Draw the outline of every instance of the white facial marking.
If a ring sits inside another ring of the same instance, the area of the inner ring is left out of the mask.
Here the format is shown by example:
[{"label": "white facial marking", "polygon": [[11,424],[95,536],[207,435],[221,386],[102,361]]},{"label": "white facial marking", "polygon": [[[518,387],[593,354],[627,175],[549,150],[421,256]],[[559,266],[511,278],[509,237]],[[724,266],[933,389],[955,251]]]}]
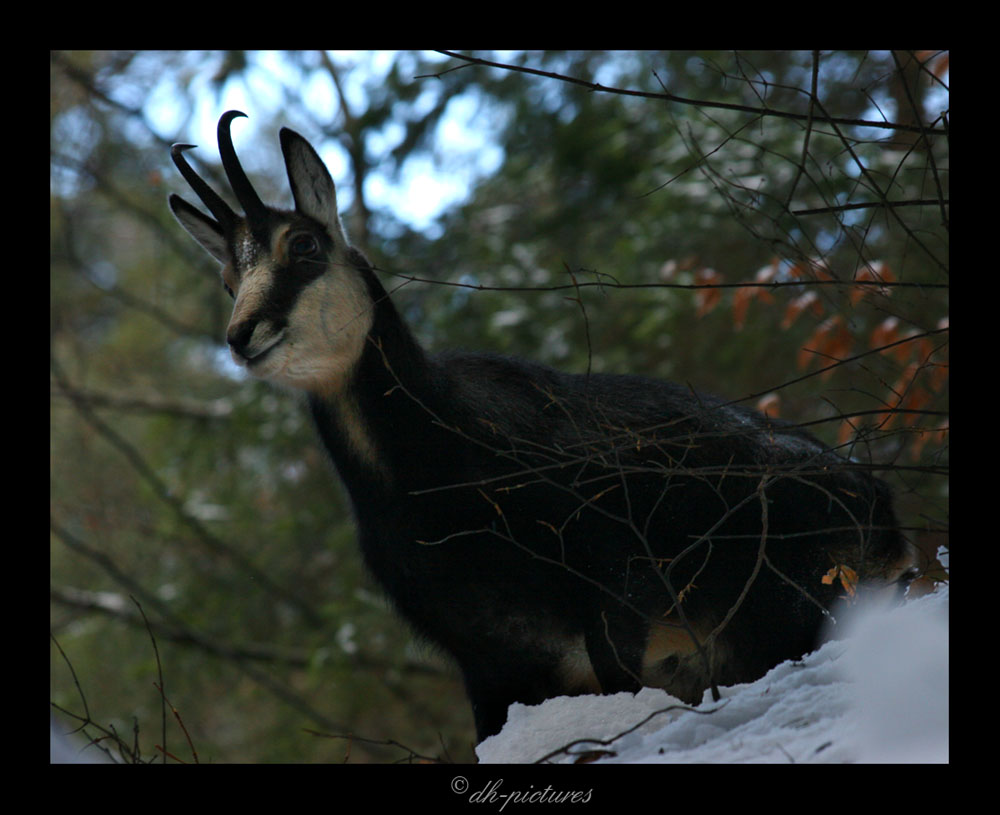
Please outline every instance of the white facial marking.
[{"label": "white facial marking", "polygon": [[[285,320],[287,324],[280,328],[267,319],[257,321],[244,355],[249,361],[233,353],[238,364],[244,364],[254,376],[280,384],[328,396],[341,390],[350,371],[360,359],[373,319],[372,306],[365,284],[357,270],[345,264],[331,264],[325,273],[306,286],[300,293]],[[255,315],[266,314],[268,293],[277,285],[273,280],[276,270],[266,261],[246,270],[241,280],[230,324],[231,328],[256,319]]]},{"label": "white facial marking", "polygon": [[[336,409],[343,432],[359,457],[378,468],[378,457],[359,408],[347,387],[351,375],[362,356],[374,319],[373,304],[361,273],[347,261],[347,241],[338,223],[327,225],[338,248],[331,257],[315,259],[325,267],[323,273],[300,289],[288,314],[275,315],[267,300],[281,287],[280,275],[302,273],[301,267],[289,266],[288,239],[295,226],[291,223],[273,230],[270,247],[262,247],[247,231],[233,240],[236,267],[241,269],[229,331],[239,332],[241,326],[253,325],[251,336],[240,338],[246,343],[232,352],[234,360],[257,378],[318,395]],[[267,316],[278,316],[278,324]]]}]

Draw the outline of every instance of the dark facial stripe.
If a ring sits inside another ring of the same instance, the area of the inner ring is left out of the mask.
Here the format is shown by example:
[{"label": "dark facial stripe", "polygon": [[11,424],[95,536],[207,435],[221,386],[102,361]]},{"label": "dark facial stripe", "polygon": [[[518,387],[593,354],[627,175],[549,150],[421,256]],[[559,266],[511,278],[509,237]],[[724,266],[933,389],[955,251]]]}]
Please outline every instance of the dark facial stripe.
[{"label": "dark facial stripe", "polygon": [[308,229],[309,234],[315,238],[320,246],[314,257],[293,257],[288,249],[288,240],[300,230],[293,226],[284,237],[287,261],[272,272],[269,285],[262,300],[262,305],[256,316],[257,320],[269,320],[278,329],[287,326],[288,318],[302,292],[315,280],[327,272],[333,246],[332,242],[322,230]]}]

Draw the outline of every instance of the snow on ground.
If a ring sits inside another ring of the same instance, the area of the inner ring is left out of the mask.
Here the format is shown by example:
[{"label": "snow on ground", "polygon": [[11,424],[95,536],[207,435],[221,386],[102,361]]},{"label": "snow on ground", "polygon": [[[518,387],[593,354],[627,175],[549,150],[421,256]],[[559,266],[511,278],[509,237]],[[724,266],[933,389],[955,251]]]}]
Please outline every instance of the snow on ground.
[{"label": "snow on ground", "polygon": [[[949,761],[948,586],[941,586],[933,593],[891,609],[873,612],[841,626],[846,636],[826,644],[800,661],[782,663],[756,682],[721,689],[721,702],[712,702],[709,692],[697,710],[685,706],[661,690],[645,689],[634,695],[559,697],[536,706],[512,705],[504,731],[477,746],[480,763],[530,763],[546,757],[551,762],[572,763],[584,754],[603,763],[694,763],[717,762],[758,763],[938,763]],[[550,755],[575,741],[567,750]]]}]

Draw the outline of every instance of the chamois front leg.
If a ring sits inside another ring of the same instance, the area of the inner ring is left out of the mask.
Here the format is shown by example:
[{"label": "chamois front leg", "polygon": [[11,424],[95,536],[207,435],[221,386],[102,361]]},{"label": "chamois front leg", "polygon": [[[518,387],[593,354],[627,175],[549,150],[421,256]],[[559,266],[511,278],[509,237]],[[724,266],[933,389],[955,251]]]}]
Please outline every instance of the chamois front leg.
[{"label": "chamois front leg", "polygon": [[648,625],[639,615],[621,608],[611,610],[604,608],[591,622],[585,633],[585,643],[594,673],[604,693],[630,692],[635,693],[642,687],[641,675]]}]

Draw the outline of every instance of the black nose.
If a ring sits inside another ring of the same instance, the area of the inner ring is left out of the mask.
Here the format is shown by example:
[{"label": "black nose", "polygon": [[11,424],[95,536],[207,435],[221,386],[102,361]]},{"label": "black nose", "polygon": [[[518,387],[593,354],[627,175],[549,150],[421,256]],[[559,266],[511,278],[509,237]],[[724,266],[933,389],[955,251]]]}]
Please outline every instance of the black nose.
[{"label": "black nose", "polygon": [[244,321],[229,327],[227,334],[227,341],[233,353],[244,359],[249,359],[247,349],[251,340],[256,324],[254,321]]}]

